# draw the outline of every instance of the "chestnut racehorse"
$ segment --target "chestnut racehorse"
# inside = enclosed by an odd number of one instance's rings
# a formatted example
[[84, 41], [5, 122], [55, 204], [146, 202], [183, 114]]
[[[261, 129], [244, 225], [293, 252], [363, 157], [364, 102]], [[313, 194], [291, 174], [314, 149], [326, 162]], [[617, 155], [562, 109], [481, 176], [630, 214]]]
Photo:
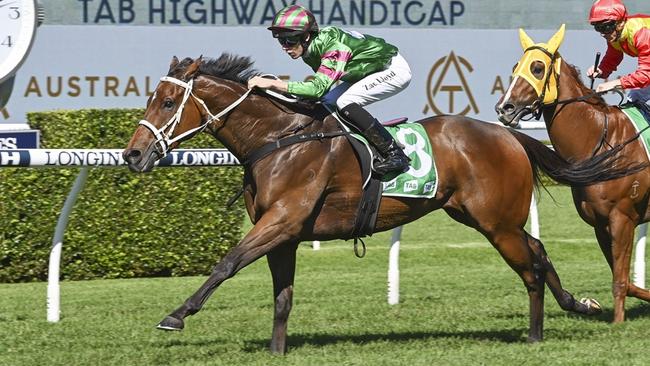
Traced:
[[[182, 330], [185, 318], [198, 312], [208, 298], [221, 283], [258, 258], [266, 255], [273, 280], [275, 303], [271, 350], [280, 353], [286, 352], [287, 323], [292, 303], [297, 248], [300, 241], [342, 239], [351, 238], [362, 185], [360, 166], [348, 141], [342, 137], [325, 137], [281, 147], [251, 162], [250, 158], [262, 147], [283, 137], [304, 133], [341, 131], [336, 120], [322, 106], [291, 104], [247, 89], [246, 80], [256, 73], [249, 58], [226, 55], [208, 61], [187, 58], [180, 62], [174, 56], [167, 76], [163, 78], [148, 101], [144, 117], [122, 154], [133, 171], [144, 172], [151, 170], [155, 161], [182, 141], [205, 129], [228, 148], [245, 165], [244, 197], [248, 214], [254, 225], [241, 241], [225, 255], [202, 286], [157, 326], [163, 330]], [[525, 135], [500, 126], [459, 116], [439, 116], [420, 121], [430, 137], [436, 161], [439, 184], [435, 197], [428, 199], [385, 197], [381, 199], [375, 232], [388, 230], [412, 221], [441, 207], [454, 219], [477, 230], [485, 236], [522, 280], [529, 296], [530, 325], [528, 339], [536, 342], [543, 338], [543, 305], [545, 280], [562, 309], [585, 314], [599, 313], [600, 306], [592, 300], [578, 301], [564, 289], [540, 241], [533, 238], [524, 230], [534, 185], [538, 178], [538, 167], [563, 183], [585, 184], [595, 179], [611, 179], [627, 173], [606, 168], [614, 154], [599, 156], [578, 167], [569, 164], [541, 143]]]
[[[576, 69], [564, 61], [557, 51], [564, 37], [564, 25], [547, 44], [536, 44], [520, 29], [520, 38], [524, 53], [513, 74], [514, 79], [509, 88], [496, 107], [499, 118], [506, 125], [516, 124], [520, 118], [532, 114], [543, 115], [550, 139], [556, 151], [565, 159], [571, 161], [581, 161], [613, 148], [621, 149], [620, 164], [647, 166], [649, 159], [633, 125], [619, 107], [607, 105], [604, 99], [583, 84]], [[624, 321], [624, 303], [626, 295], [650, 301], [650, 293], [647, 289], [639, 288], [629, 281], [630, 262], [632, 253], [634, 230], [637, 225], [650, 220], [648, 201], [650, 194], [650, 171], [645, 169], [625, 177], [588, 186], [577, 186], [572, 188], [574, 203], [581, 218], [595, 229], [597, 241], [613, 273], [612, 291], [614, 299], [614, 324]]]

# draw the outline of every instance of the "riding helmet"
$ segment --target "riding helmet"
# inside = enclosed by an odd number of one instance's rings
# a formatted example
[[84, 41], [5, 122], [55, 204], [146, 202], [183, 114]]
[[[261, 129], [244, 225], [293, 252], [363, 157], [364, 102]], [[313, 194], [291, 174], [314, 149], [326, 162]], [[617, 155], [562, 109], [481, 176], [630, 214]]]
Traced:
[[618, 21], [623, 20], [627, 17], [627, 11], [625, 5], [619, 0], [597, 0], [593, 5], [590, 12], [589, 18], [589, 22], [593, 23], [610, 20]]
[[296, 35], [310, 33], [317, 33], [319, 29], [314, 15], [307, 9], [299, 5], [290, 5], [280, 10], [275, 16], [271, 26], [267, 28], [272, 31], [275, 38], [277, 38], [280, 34], [287, 35]]

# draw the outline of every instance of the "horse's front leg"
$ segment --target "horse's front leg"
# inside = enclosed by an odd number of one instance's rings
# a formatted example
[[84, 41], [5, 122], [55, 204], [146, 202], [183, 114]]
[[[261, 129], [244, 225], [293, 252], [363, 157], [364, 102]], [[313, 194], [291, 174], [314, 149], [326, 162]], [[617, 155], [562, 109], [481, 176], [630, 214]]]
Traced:
[[273, 281], [274, 300], [275, 304], [272, 337], [270, 347], [271, 352], [282, 354], [286, 353], [287, 324], [289, 315], [292, 307], [293, 287], [295, 274], [296, 260], [296, 253], [298, 242], [294, 243], [288, 243], [277, 247], [267, 254], [268, 264], [272, 275]]
[[299, 241], [298, 237], [301, 230], [304, 219], [296, 215], [288, 217], [286, 205], [279, 204], [266, 212], [247, 235], [241, 240], [239, 244], [230, 250], [226, 255], [214, 268], [211, 274], [204, 284], [177, 309], [159, 323], [158, 328], [165, 330], [181, 330], [184, 326], [184, 318], [198, 312], [217, 287], [224, 281], [234, 275], [240, 270], [278, 246]]

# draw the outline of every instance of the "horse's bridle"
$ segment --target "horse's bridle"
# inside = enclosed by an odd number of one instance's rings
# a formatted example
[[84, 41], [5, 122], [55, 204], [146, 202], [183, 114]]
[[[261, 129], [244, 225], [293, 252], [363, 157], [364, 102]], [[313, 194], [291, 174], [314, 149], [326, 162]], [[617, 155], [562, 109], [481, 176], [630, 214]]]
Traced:
[[[172, 144], [192, 136], [204, 130], [213, 120], [218, 120], [240, 104], [250, 93], [250, 89], [245, 92], [242, 96], [216, 115], [212, 114], [204, 101], [193, 93], [193, 86], [194, 78], [186, 82], [179, 79], [168, 76], [160, 77], [160, 82], [170, 82], [184, 88], [184, 95], [179, 107], [175, 114], [160, 128], [156, 128], [153, 124], [148, 121], [143, 119], [139, 121], [139, 125], [143, 126], [150, 130], [155, 137], [154, 146], [156, 150], [162, 157], [166, 156], [169, 151]], [[202, 106], [209, 118], [200, 125], [185, 132], [171, 139], [175, 129], [181, 121], [181, 116], [185, 106], [190, 96]]]
[[[585, 102], [593, 97], [603, 95], [611, 90], [597, 92], [593, 92], [582, 96], [559, 100], [559, 91], [555, 100], [549, 103], [544, 103], [546, 89], [550, 82], [550, 77], [555, 77], [556, 85], [559, 89], [559, 76], [553, 67], [559, 53], [552, 54], [542, 47], [537, 46], [533, 46], [526, 49], [526, 52], [532, 49], [537, 49], [543, 52], [550, 57], [551, 61], [542, 92], [537, 99], [527, 106], [523, 107], [520, 113], [523, 117], [530, 112], [531, 116], [528, 120], [534, 118], [540, 120], [544, 107], [554, 107], [559, 106], [563, 107], [574, 102]], [[608, 132], [608, 116], [605, 112], [603, 124], [603, 131], [599, 142], [592, 152], [592, 156], [595, 156], [600, 149], [607, 144], [611, 149], [612, 147], [606, 140]], [[619, 89], [614, 89], [610, 91], [617, 92], [621, 97], [621, 102], [618, 104], [621, 105], [625, 98], [623, 92]], [[556, 111], [549, 122], [549, 129], [552, 124], [559, 111]], [[638, 139], [638, 134], [630, 140]], [[626, 144], [632, 141], [627, 141]]]
[[539, 50], [546, 54], [551, 60], [550, 66], [544, 82], [544, 86], [541, 93], [536, 100], [529, 105], [522, 108], [522, 111], [528, 111], [528, 113], [532, 114], [532, 118], [540, 119], [543, 107], [549, 107], [569, 104], [575, 102], [583, 102], [595, 96], [599, 96], [607, 93], [610, 91], [617, 93], [621, 96], [621, 101], [619, 105], [624, 101], [625, 97], [623, 93], [620, 89], [614, 89], [606, 91], [596, 92], [581, 96], [567, 99], [559, 100], [559, 91], [558, 96], [554, 101], [549, 103], [544, 103], [546, 90], [550, 82], [551, 77], [554, 77], [556, 82], [556, 87], [559, 87], [559, 75], [555, 70], [554, 64], [556, 61], [559, 54], [558, 53], [552, 54], [542, 47], [536, 45], [526, 49], [524, 53], [530, 50], [535, 49]]

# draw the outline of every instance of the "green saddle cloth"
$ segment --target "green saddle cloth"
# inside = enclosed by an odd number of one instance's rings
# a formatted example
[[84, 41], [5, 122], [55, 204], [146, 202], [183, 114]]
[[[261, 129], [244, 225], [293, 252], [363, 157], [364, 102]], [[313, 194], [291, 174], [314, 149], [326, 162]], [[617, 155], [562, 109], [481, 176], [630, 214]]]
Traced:
[[430, 141], [423, 126], [418, 123], [405, 123], [392, 127], [386, 127], [391, 134], [404, 148], [405, 154], [411, 159], [410, 168], [407, 172], [401, 174], [389, 181], [383, 183], [383, 188], [382, 195], [387, 196], [409, 197], [416, 198], [431, 198], [436, 195], [437, 187], [437, 172]]

